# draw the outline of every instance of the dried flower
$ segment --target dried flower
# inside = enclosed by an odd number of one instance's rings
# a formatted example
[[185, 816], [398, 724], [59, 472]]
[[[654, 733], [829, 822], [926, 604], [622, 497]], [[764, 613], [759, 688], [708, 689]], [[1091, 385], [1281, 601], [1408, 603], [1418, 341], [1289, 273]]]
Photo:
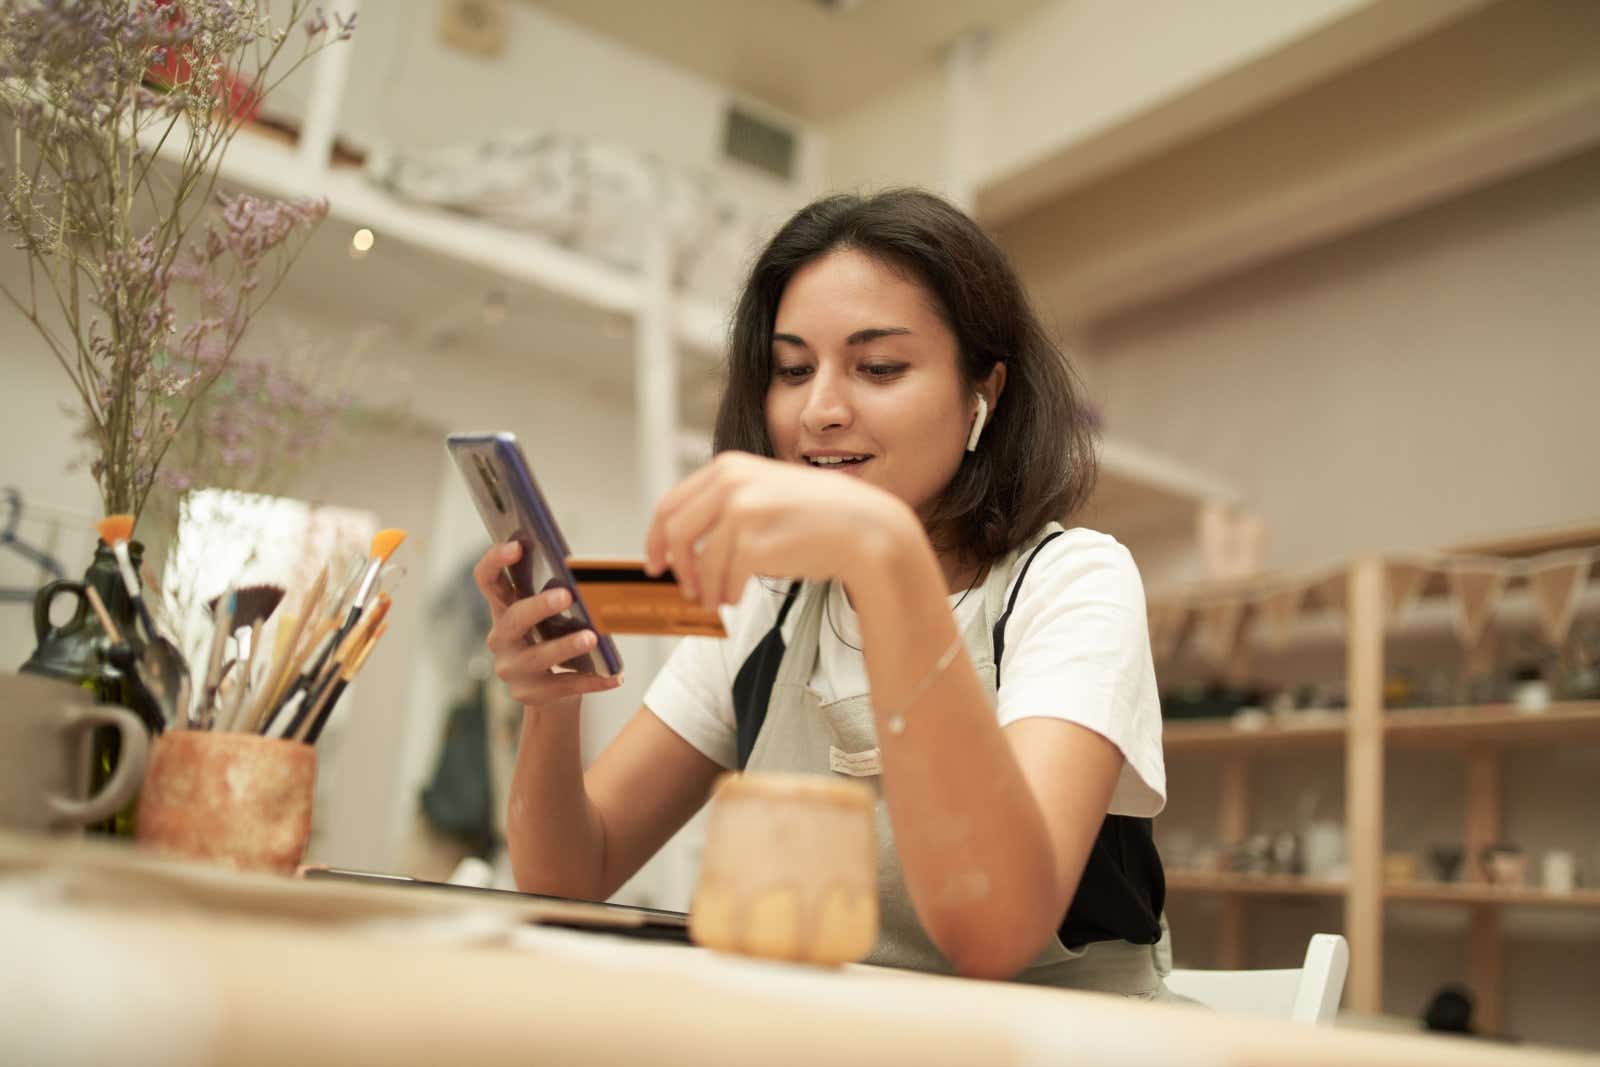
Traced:
[[[355, 18], [305, 18], [310, 0], [289, 0], [283, 26], [304, 25], [300, 36], [280, 31], [265, 0], [0, 0], [0, 110], [16, 133], [0, 146], [0, 224], [30, 261], [27, 291], [0, 286], [0, 295], [33, 324], [74, 385], [92, 454], [88, 463], [108, 512], [141, 512], [175, 441], [208, 391], [225, 382], [264, 405], [301, 403], [302, 396], [258, 366], [229, 379], [229, 364], [248, 323], [276, 288], [306, 238], [327, 212], [326, 202], [212, 194], [223, 157], [236, 132], [270, 90], [319, 48], [350, 37]], [[217, 448], [235, 461], [270, 447], [271, 421], [238, 420]], [[170, 165], [157, 163], [159, 150], [182, 139], [187, 147]]]

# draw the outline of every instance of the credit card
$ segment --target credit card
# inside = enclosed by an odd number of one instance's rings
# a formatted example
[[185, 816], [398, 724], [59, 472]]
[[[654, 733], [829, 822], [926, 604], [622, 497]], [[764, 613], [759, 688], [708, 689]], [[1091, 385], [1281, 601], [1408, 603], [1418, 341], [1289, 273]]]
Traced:
[[569, 558], [566, 563], [576, 582], [578, 591], [597, 629], [607, 634], [676, 635], [727, 637], [726, 631], [719, 614], [685, 598], [671, 571], [654, 578], [646, 573], [643, 560], [620, 558]]

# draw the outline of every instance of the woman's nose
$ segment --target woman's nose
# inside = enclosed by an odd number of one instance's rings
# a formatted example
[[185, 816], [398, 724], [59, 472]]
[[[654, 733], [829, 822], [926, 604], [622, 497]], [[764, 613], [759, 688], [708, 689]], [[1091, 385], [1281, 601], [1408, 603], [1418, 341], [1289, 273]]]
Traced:
[[836, 374], [819, 373], [813, 378], [802, 413], [802, 421], [809, 432], [816, 433], [826, 430], [847, 427], [854, 416], [846, 383], [842, 382]]

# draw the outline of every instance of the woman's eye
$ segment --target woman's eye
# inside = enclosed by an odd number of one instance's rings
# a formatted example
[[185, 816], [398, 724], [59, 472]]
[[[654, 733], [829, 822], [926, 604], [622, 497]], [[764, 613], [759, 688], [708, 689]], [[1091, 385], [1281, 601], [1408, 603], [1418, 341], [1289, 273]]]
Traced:
[[801, 378], [810, 373], [811, 368], [806, 366], [780, 366], [773, 369], [774, 377], [793, 381]]
[[905, 368], [905, 364], [871, 364], [863, 366], [864, 371], [869, 377], [878, 378], [890, 378], [902, 372]]

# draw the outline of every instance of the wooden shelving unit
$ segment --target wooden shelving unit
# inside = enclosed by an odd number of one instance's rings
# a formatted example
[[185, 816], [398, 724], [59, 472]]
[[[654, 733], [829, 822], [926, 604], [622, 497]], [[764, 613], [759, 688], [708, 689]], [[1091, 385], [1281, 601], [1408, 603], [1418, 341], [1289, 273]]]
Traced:
[[[1568, 893], [1555, 893], [1532, 887], [1507, 887], [1475, 882], [1418, 882], [1384, 884], [1383, 895], [1384, 900], [1430, 904], [1457, 904], [1557, 908], [1577, 910], [1600, 909], [1600, 889], [1578, 889]], [[1167, 872], [1166, 886], [1169, 892], [1266, 897], [1308, 897], [1341, 898], [1350, 890], [1346, 881], [1273, 874], [1236, 874], [1176, 869]]]
[[[1505, 705], [1396, 709], [1385, 712], [1382, 727], [1386, 743], [1401, 747], [1453, 748], [1482, 746], [1505, 747], [1600, 740], [1600, 701], [1556, 703], [1541, 711], [1528, 711]], [[1169, 754], [1198, 752], [1233, 753], [1267, 751], [1303, 747], [1337, 747], [1344, 743], [1348, 733], [1344, 712], [1297, 712], [1254, 728], [1240, 728], [1225, 720], [1168, 721], [1164, 730], [1164, 747]]]
[[1580, 889], [1567, 893], [1555, 893], [1531, 887], [1505, 887], [1473, 882], [1454, 883], [1417, 882], [1400, 884], [1390, 883], [1384, 887], [1385, 900], [1437, 904], [1467, 904], [1485, 906], [1525, 906], [1574, 909], [1600, 909], [1600, 889]]
[[1409, 747], [1505, 747], [1557, 743], [1565, 741], [1600, 741], [1600, 702], [1555, 703], [1543, 711], [1526, 711], [1507, 705], [1489, 705], [1473, 707], [1404, 709], [1387, 712], [1383, 723], [1386, 743]]
[[1259, 727], [1247, 729], [1234, 726], [1225, 720], [1202, 720], [1169, 722], [1164, 726], [1163, 743], [1167, 754], [1198, 752], [1229, 754], [1278, 750], [1302, 747], [1332, 747], [1343, 743], [1346, 735], [1345, 715], [1336, 713], [1298, 715], [1288, 723], [1275, 721]]
[[1347, 892], [1347, 884], [1341, 881], [1313, 879], [1295, 876], [1273, 875], [1228, 874], [1180, 870], [1167, 871], [1166, 884], [1169, 891], [1200, 893], [1219, 895], [1341, 897]]
[[[1175, 893], [1212, 895], [1222, 900], [1219, 967], [1244, 967], [1248, 940], [1247, 909], [1251, 901], [1274, 897], [1342, 899], [1351, 960], [1345, 1005], [1361, 1014], [1381, 1014], [1385, 909], [1388, 904], [1458, 905], [1468, 910], [1467, 978], [1478, 999], [1478, 1024], [1485, 1033], [1499, 1033], [1503, 1021], [1501, 913], [1507, 907], [1573, 910], [1600, 909], [1600, 888], [1557, 894], [1540, 888], [1492, 886], [1469, 862], [1465, 882], [1384, 883], [1384, 768], [1387, 749], [1439, 749], [1463, 760], [1466, 784], [1462, 841], [1465, 856], [1476, 856], [1501, 839], [1502, 752], [1525, 746], [1600, 743], [1600, 701], [1557, 703], [1537, 712], [1504, 705], [1386, 709], [1384, 702], [1385, 658], [1392, 604], [1387, 583], [1391, 561], [1375, 555], [1323, 576], [1336, 586], [1343, 616], [1346, 710], [1292, 713], [1236, 726], [1231, 720], [1177, 720], [1166, 723], [1163, 746], [1171, 759], [1206, 759], [1221, 768], [1217, 839], [1226, 846], [1243, 841], [1251, 828], [1249, 793], [1252, 762], [1320, 749], [1343, 751], [1348, 878], [1342, 880], [1170, 870], [1167, 887]], [[1451, 553], [1512, 558], [1600, 545], [1600, 525], [1589, 524], [1459, 547]], [[1177, 592], [1191, 603], [1214, 603], [1220, 598], [1249, 598], [1283, 583], [1282, 574], [1252, 582], [1217, 583]], [[1436, 598], [1447, 593], [1443, 580], [1430, 580], [1421, 596]]]

